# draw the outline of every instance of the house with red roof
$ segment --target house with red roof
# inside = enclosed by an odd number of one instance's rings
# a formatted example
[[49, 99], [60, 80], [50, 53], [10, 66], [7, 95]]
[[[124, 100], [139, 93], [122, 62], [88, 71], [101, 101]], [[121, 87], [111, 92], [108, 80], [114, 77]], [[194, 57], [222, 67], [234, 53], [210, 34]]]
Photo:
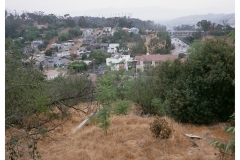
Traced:
[[172, 55], [168, 54], [166, 55], [162, 55], [158, 54], [152, 55], [146, 54], [148, 55], [135, 56], [135, 60], [137, 60], [136, 67], [136, 69], [145, 70], [150, 67], [154, 67], [161, 62], [166, 62], [164, 61], [178, 59], [178, 55]]

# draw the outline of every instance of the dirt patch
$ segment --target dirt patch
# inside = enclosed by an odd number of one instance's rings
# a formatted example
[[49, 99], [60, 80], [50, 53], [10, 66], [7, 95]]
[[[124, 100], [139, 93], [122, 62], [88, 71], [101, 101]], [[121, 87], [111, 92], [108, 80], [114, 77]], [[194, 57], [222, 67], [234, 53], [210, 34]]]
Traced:
[[[51, 48], [51, 44], [55, 43], [58, 38], [58, 36], [53, 37], [52, 39], [50, 39], [48, 44], [46, 48], [46, 50], [49, 50]], [[69, 28], [66, 28], [60, 32], [59, 31], [59, 35], [63, 33], [67, 33], [69, 30]]]

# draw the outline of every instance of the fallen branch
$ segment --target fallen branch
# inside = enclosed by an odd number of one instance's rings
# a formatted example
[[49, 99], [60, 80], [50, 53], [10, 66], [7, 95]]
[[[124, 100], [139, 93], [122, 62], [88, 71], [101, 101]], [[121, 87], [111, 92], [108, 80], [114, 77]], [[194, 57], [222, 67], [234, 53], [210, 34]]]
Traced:
[[191, 138], [196, 138], [201, 139], [201, 137], [191, 134], [185, 134], [185, 136], [187, 136]]
[[91, 113], [82, 123], [77, 126], [78, 127], [71, 132], [74, 133], [79, 129], [82, 127], [88, 122], [89, 118], [94, 116], [97, 112], [93, 113]]

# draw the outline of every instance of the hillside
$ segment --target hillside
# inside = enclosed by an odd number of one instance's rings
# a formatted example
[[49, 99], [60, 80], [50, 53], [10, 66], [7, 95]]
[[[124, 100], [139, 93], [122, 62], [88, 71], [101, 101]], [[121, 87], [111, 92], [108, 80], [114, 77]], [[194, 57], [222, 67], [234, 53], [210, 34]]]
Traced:
[[[169, 139], [156, 139], [152, 137], [149, 126], [153, 121], [155, 117], [142, 117], [136, 114], [136, 110], [132, 109], [131, 114], [124, 116], [112, 116], [110, 119], [111, 125], [107, 135], [99, 128], [93, 125], [87, 125], [80, 129], [75, 133], [71, 133], [87, 116], [72, 110], [71, 109], [72, 118], [63, 125], [63, 127], [53, 131], [50, 135], [53, 139], [47, 139], [44, 141], [40, 141], [38, 148], [41, 153], [42, 159], [61, 160], [69, 159], [76, 160], [96, 160], [94, 159], [102, 160], [111, 159], [118, 160], [127, 159], [150, 160], [161, 160], [159, 159], [168, 160], [189, 160], [196, 159], [203, 160], [208, 159], [215, 160], [219, 159], [219, 154], [218, 150], [208, 144], [214, 139], [226, 142], [230, 135], [225, 134], [223, 124], [216, 124], [211, 126], [183, 124], [180, 124], [169, 118], [165, 118], [170, 126], [173, 128], [173, 132]], [[189, 134], [194, 134], [203, 138], [201, 139], [192, 139], [183, 135], [188, 133]]]
[[216, 14], [208, 13], [210, 14], [200, 15], [195, 15], [185, 16], [177, 18], [168, 21], [162, 22], [164, 21], [155, 21], [165, 25], [180, 25], [185, 24], [194, 25], [199, 21], [204, 20], [202, 19], [207, 20], [213, 22], [213, 23], [222, 24], [222, 20], [227, 21], [227, 23], [230, 25], [235, 25], [235, 13], [231, 14]]

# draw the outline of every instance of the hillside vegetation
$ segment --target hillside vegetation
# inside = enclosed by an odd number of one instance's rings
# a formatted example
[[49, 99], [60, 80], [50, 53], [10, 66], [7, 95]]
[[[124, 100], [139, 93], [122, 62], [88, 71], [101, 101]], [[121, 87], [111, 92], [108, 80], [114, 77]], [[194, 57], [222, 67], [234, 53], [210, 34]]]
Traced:
[[[41, 37], [45, 39], [40, 49], [46, 48], [49, 40], [58, 36], [58, 41], [65, 41], [69, 36], [77, 38], [83, 30], [76, 26], [76, 20], [67, 14], [62, 17], [57, 17], [53, 15], [45, 15], [40, 12], [33, 14], [29, 13], [16, 17], [9, 13], [6, 17], [6, 27], [12, 26], [14, 28], [6, 30], [5, 53], [5, 149], [6, 159], [65, 159], [209, 159], [233, 159], [235, 154], [235, 63], [235, 37], [234, 30], [230, 32], [229, 39], [214, 38], [203, 41], [195, 41], [191, 44], [188, 55], [184, 62], [178, 59], [159, 62], [154, 68], [151, 61], [147, 61], [143, 71], [133, 67], [131, 70], [120, 69], [116, 71], [110, 70], [111, 66], [104, 68], [104, 73], [97, 76], [84, 71], [89, 68], [84, 62], [75, 62], [69, 65], [68, 75], [60, 75], [51, 80], [47, 80], [41, 67], [36, 67], [36, 61], [29, 57], [35, 51], [31, 51], [27, 54], [23, 52], [25, 40], [30, 41]], [[110, 37], [101, 40], [119, 43], [121, 47], [127, 47], [127, 42], [132, 43], [131, 55], [143, 55], [147, 49], [154, 53], [167, 54], [171, 48], [171, 40], [167, 32], [160, 30], [153, 39], [147, 39], [148, 44], [145, 48], [145, 36], [126, 32], [120, 28]], [[102, 65], [109, 56], [105, 51], [97, 49], [90, 53], [88, 58], [94, 61], [94, 65]], [[71, 133], [90, 113], [96, 113], [90, 117], [90, 123], [74, 133]], [[197, 24], [204, 30], [206, 36], [210, 22], [203, 20]], [[48, 29], [44, 28], [39, 29], [33, 25], [33, 21], [38, 21], [38, 25], [48, 23]], [[78, 25], [82, 27], [88, 25], [82, 16]], [[193, 134], [201, 137], [200, 139], [190, 138], [184, 134]], [[120, 19], [121, 25], [126, 24], [131, 27], [132, 23]], [[67, 33], [57, 34], [64, 28], [70, 28], [62, 31]], [[228, 32], [222, 31], [226, 37]], [[76, 42], [78, 46], [82, 42]], [[140, 42], [135, 45], [134, 41]], [[233, 133], [228, 135], [227, 131]], [[19, 36], [24, 36], [24, 40]], [[14, 40], [9, 37], [19, 39]], [[214, 146], [220, 149], [214, 149]]]
[[[224, 124], [217, 124], [209, 126], [202, 125], [202, 126], [187, 124], [179, 124], [170, 118], [166, 117], [165, 118], [169, 125], [174, 129], [169, 139], [157, 139], [153, 137], [150, 131], [150, 125], [153, 121], [155, 117], [147, 117], [145, 118], [137, 115], [135, 110], [136, 106], [132, 106], [132, 110], [128, 115], [114, 116], [110, 118], [111, 125], [106, 135], [100, 128], [90, 124], [80, 129], [75, 133], [71, 133], [87, 116], [72, 110], [72, 118], [63, 125], [63, 127], [54, 131], [50, 135], [53, 139], [48, 138], [38, 144], [39, 150], [43, 159], [62, 160], [66, 159], [91, 160], [100, 159], [98, 160], [113, 159], [119, 160], [126, 159], [159, 160], [175, 159], [178, 160], [191, 160], [196, 159], [203, 160], [207, 159], [218, 160], [220, 157], [219, 151], [208, 144], [214, 139], [227, 142], [229, 135], [224, 132]], [[184, 135], [186, 134], [192, 134], [200, 136], [203, 139], [192, 139]], [[81, 104], [79, 107], [85, 106], [87, 104]]]

